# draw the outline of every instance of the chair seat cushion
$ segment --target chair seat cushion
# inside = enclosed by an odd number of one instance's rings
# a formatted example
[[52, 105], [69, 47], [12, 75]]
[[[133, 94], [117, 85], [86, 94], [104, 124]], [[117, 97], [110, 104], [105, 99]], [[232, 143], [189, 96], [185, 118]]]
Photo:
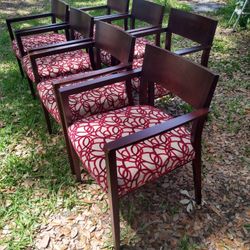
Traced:
[[[38, 72], [40, 79], [44, 80], [50, 78], [54, 78], [59, 76], [63, 76], [92, 70], [91, 65], [90, 58], [88, 53], [81, 50], [77, 50], [75, 51], [67, 52], [49, 56], [44, 57], [36, 59], [36, 63], [38, 68]], [[30, 59], [28, 55], [23, 57], [22, 62], [23, 68], [29, 78], [35, 83], [35, 78], [33, 72]]]
[[[57, 43], [66, 41], [66, 38], [64, 34], [50, 33], [44, 33], [42, 34], [33, 35], [29, 36], [25, 36], [21, 38], [24, 50], [25, 53], [29, 51], [31, 49], [43, 46]], [[19, 49], [16, 41], [15, 39], [12, 43], [12, 47], [15, 54], [20, 60], [21, 58], [21, 57]]]
[[[107, 143], [163, 122], [172, 118], [171, 116], [154, 107], [145, 105], [141, 106], [128, 106], [124, 108], [92, 116], [78, 121], [72, 124], [68, 129], [68, 133], [70, 140], [84, 167], [103, 189], [107, 192], [107, 178], [105, 160], [104, 145]], [[141, 186], [147, 182], [155, 179], [194, 159], [195, 154], [191, 142], [191, 135], [187, 128], [183, 127], [179, 127], [171, 131], [136, 144], [121, 149], [116, 152], [119, 196], [121, 196]]]
[[[125, 82], [119, 82], [114, 84], [91, 90], [83, 92], [78, 94], [70, 95], [69, 98], [70, 109], [73, 115], [73, 121], [83, 117], [87, 117], [91, 115], [99, 113], [106, 112], [110, 110], [117, 109], [128, 105], [128, 100], [127, 95], [125, 89]], [[48, 80], [42, 82], [37, 85], [37, 89], [41, 100], [43, 104], [48, 111], [55, 119], [60, 124], [60, 118], [55, 97], [54, 93], [52, 80]], [[66, 78], [68, 77], [60, 77], [60, 79]], [[70, 84], [76, 84], [76, 82]]]
[[[142, 37], [141, 38], [137, 38], [135, 44], [134, 55], [134, 59], [139, 59], [144, 57], [146, 44], [150, 44], [153, 45], [154, 43]], [[101, 50], [100, 54], [101, 60], [102, 63], [108, 66], [112, 65], [111, 64], [111, 56], [107, 51]]]
[[[156, 83], [155, 84], [155, 98], [160, 98], [170, 93], [169, 92], [169, 91], [160, 85]], [[137, 92], [139, 92], [140, 80], [140, 78], [136, 77], [137, 78], [133, 78], [131, 82], [133, 89]], [[133, 62], [133, 69], [139, 68], [142, 67], [144, 58], [139, 58], [141, 59], [134, 59]]]

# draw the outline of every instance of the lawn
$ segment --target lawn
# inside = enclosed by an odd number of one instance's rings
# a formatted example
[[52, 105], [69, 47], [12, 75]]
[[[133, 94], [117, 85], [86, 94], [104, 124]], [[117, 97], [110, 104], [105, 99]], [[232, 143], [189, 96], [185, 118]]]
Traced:
[[[227, 27], [227, 21], [232, 10], [232, 0], [227, 7], [212, 15], [220, 21], [218, 27], [210, 60], [209, 67], [220, 74], [220, 78], [211, 110], [211, 114], [204, 132], [203, 151], [203, 195], [205, 203], [202, 208], [187, 214], [186, 207], [181, 202], [188, 194], [193, 195], [192, 171], [190, 165], [180, 169], [130, 195], [122, 200], [121, 218], [122, 216], [122, 242], [126, 249], [250, 249], [250, 229], [249, 176], [250, 154], [249, 139], [250, 109], [249, 82], [250, 57], [249, 53], [250, 35], [249, 29], [239, 29], [236, 33]], [[91, 178], [86, 173], [84, 185], [76, 183], [70, 172], [66, 151], [61, 129], [54, 124], [54, 135], [48, 135], [41, 107], [38, 100], [33, 100], [29, 91], [27, 80], [21, 77], [11, 47], [4, 19], [11, 16], [41, 13], [49, 9], [48, 1], [25, 0], [27, 1], [0, 1], [0, 203], [0, 249], [42, 249], [47, 247], [51, 249], [110, 249], [112, 245], [107, 197]], [[106, 1], [78, 1], [70, 0], [71, 5], [77, 7], [101, 4]], [[161, 105], [169, 105], [169, 99], [161, 101]], [[186, 5], [178, 4], [178, 7], [189, 9]], [[41, 24], [46, 22], [41, 21], [33, 24]], [[175, 6], [175, 1], [169, 1]], [[165, 23], [167, 23], [167, 9]], [[27, 23], [21, 27], [27, 27]]]

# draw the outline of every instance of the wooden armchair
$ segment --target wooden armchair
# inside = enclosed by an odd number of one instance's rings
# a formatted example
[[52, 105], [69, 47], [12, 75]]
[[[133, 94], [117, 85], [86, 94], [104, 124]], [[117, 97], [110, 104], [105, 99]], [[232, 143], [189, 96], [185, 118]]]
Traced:
[[[110, 75], [122, 71], [130, 70], [133, 57], [133, 53], [135, 40], [132, 36], [121, 30], [116, 28], [109, 24], [101, 22], [96, 22], [96, 34], [95, 41], [91, 40], [85, 42], [77, 45], [75, 49], [85, 48], [91, 51], [95, 50], [97, 57], [97, 64], [96, 70], [91, 69], [87, 70], [83, 73], [76, 74], [54, 78], [48, 80], [42, 81], [37, 85], [37, 89], [45, 116], [49, 133], [52, 133], [50, 120], [50, 116], [54, 118], [65, 130], [65, 126], [60, 122], [60, 116], [56, 101], [58, 97], [58, 90], [64, 85], [69, 86], [74, 85], [84, 80], [96, 78], [103, 75]], [[123, 107], [133, 102], [132, 96], [126, 94], [126, 86], [125, 82], [119, 82], [112, 85], [102, 87], [74, 95], [70, 96], [71, 110], [73, 114], [74, 120], [96, 114]], [[99, 54], [101, 49], [105, 49], [119, 60], [119, 65], [102, 69], [98, 65], [100, 65], [100, 58]], [[62, 46], [61, 48], [57, 47], [53, 53], [63, 53], [74, 48], [73, 46]], [[76, 172], [77, 179], [80, 180], [80, 174]], [[71, 161], [72, 172], [75, 173], [72, 162]], [[45, 50], [43, 56], [49, 51]], [[66, 139], [66, 144], [68, 145], [67, 137]], [[121, 51], [120, 47], [124, 48]]]
[[[164, 32], [166, 36], [165, 45], [165, 49], [172, 50], [172, 38], [173, 34], [181, 36], [181, 37], [191, 41], [197, 43], [195, 46], [181, 49], [173, 52], [177, 54], [182, 56], [198, 52], [202, 52], [200, 60], [202, 65], [207, 67], [210, 53], [213, 43], [213, 41], [217, 25], [217, 21], [213, 19], [196, 14], [191, 13], [184, 11], [172, 8], [170, 11], [169, 19], [167, 28], [155, 28], [149, 29], [145, 31], [132, 33], [134, 37], [144, 36], [147, 34], [151, 34], [160, 33]], [[169, 91], [156, 84], [155, 89], [155, 94], [156, 98], [166, 95]], [[132, 85], [135, 91], [139, 92], [140, 81], [138, 78], [132, 79]], [[139, 59], [134, 62], [134, 68], [138, 68], [142, 66], [143, 62], [143, 59]]]
[[[28, 54], [23, 56], [22, 61], [22, 67], [27, 77], [32, 95], [35, 97], [35, 92], [33, 88], [33, 83], [39, 83], [40, 81], [69, 74], [82, 72], [91, 69], [95, 67], [93, 58], [89, 56], [89, 54], [81, 49], [81, 45], [90, 40], [92, 40], [94, 22], [93, 18], [86, 13], [74, 8], [70, 8], [69, 23], [55, 25], [51, 27], [40, 28], [32, 31], [28, 30], [16, 31], [17, 42], [22, 38], [28, 36], [31, 34], [39, 34], [41, 35], [50, 31], [65, 30], [65, 33], [69, 41], [62, 42], [54, 44], [46, 45], [35, 48], [29, 49]], [[62, 51], [61, 47], [64, 49], [64, 53], [56, 51]], [[81, 39], [77, 39], [80, 37], [81, 35]], [[78, 50], [74, 49], [78, 47]]]
[[[135, 43], [134, 58], [136, 59], [143, 58], [145, 52], [145, 48], [146, 44], [154, 44], [154, 43], [145, 38], [143, 34], [149, 29], [152, 31], [150, 35], [154, 35], [153, 28], [161, 28], [162, 24], [164, 12], [164, 6], [151, 2], [143, 0], [133, 0], [131, 14], [124, 15], [120, 17], [116, 17], [115, 21], [116, 20], [125, 18], [130, 20], [130, 29], [126, 31], [137, 38]], [[102, 62], [106, 65], [112, 65], [111, 56], [105, 51], [101, 51], [101, 58]], [[160, 44], [160, 32], [156, 32], [155, 37], [155, 43], [158, 47]], [[142, 21], [146, 23], [145, 27], [136, 28], [136, 21]], [[137, 36], [137, 34], [139, 31], [141, 35]], [[105, 18], [106, 22], [109, 19]], [[146, 35], [149, 33], [145, 33], [145, 37]]]
[[[137, 189], [148, 182], [153, 181], [173, 170], [192, 161], [193, 168], [195, 192], [195, 199], [197, 204], [201, 204], [201, 144], [202, 132], [216, 85], [219, 77], [207, 69], [184, 58], [170, 52], [147, 44], [144, 62], [142, 68], [83, 82], [79, 84], [60, 88], [58, 101], [62, 122], [66, 128], [67, 133], [65, 136], [69, 141], [67, 148], [76, 172], [80, 172], [79, 158], [84, 167], [108, 195], [110, 206], [113, 236], [115, 249], [120, 249], [119, 203], [119, 199], [128, 193]], [[129, 90], [129, 83], [131, 79], [138, 76], [142, 78], [140, 105], [125, 107], [74, 121], [70, 107], [69, 96], [85, 91], [89, 91], [101, 86], [108, 86], [121, 81], [126, 81]], [[195, 111], [175, 118], [154, 106], [154, 81], [173, 93], [192, 106]], [[185, 124], [191, 124], [191, 131]]]
[[52, 24], [48, 25], [39, 26], [23, 29], [23, 31], [30, 31], [38, 29], [43, 28], [53, 27], [57, 19], [61, 20], [64, 25], [68, 20], [68, 12], [69, 6], [65, 2], [58, 0], [51, 0], [51, 12], [47, 13], [32, 15], [23, 17], [19, 17], [6, 19], [6, 22], [12, 43], [12, 47], [16, 57], [19, 67], [20, 71], [23, 77], [23, 71], [21, 65], [21, 59], [26, 52], [30, 49], [50, 44], [66, 41], [66, 38], [64, 34], [53, 33], [49, 33], [41, 35], [38, 34], [34, 35], [31, 32], [30, 35], [23, 38], [19, 40], [19, 45], [15, 38], [13, 24], [36, 19], [51, 17]]
[[[91, 11], [95, 10], [106, 9], [106, 15], [100, 16], [94, 16], [95, 20], [103, 21], [107, 21], [109, 22], [121, 19], [125, 20], [124, 21], [124, 29], [127, 30], [128, 26], [127, 20], [127, 16], [129, 9], [129, 0], [107, 0], [107, 4], [105, 5], [96, 6], [92, 7], [86, 7], [80, 8], [80, 10], [85, 11]], [[116, 12], [117, 13], [112, 13], [112, 12]]]
[[[97, 51], [96, 52], [97, 63], [92, 63], [93, 66], [89, 68], [81, 68], [81, 70], [76, 72], [70, 71], [65, 75], [61, 74], [54, 78], [51, 78], [37, 82], [37, 88], [44, 112], [47, 124], [48, 130], [51, 134], [51, 128], [49, 114], [60, 124], [60, 118], [58, 109], [56, 103], [56, 97], [57, 89], [64, 85], [73, 85], [82, 80], [82, 79], [95, 78], [102, 75], [109, 74], [127, 69], [131, 69], [132, 58], [134, 46], [134, 38], [122, 30], [116, 28], [109, 24], [101, 22], [96, 22], [96, 35], [95, 40], [86, 41], [64, 46], [58, 46], [55, 48], [42, 50], [35, 52], [30, 55], [31, 59], [37, 58], [37, 54], [41, 57], [45, 57], [52, 54], [59, 60], [54, 62], [57, 63], [63, 67], [70, 67], [69, 63], [64, 66], [64, 61], [68, 60], [68, 53], [73, 52], [79, 54], [79, 49], [87, 49], [89, 54], [84, 55], [89, 61], [93, 61], [93, 50]], [[71, 107], [73, 111], [75, 119], [117, 108], [125, 105], [131, 97], [126, 96], [125, 83], [121, 82], [108, 87], [97, 89], [94, 91], [85, 92], [71, 97]], [[105, 49], [119, 60], [119, 65], [112, 67], [101, 69], [100, 58], [99, 54], [101, 49]], [[74, 62], [77, 58], [74, 55], [72, 64], [74, 67]], [[35, 76], [39, 69], [34, 67]], [[63, 59], [66, 52], [66, 59]], [[122, 46], [122, 51], [119, 47]]]

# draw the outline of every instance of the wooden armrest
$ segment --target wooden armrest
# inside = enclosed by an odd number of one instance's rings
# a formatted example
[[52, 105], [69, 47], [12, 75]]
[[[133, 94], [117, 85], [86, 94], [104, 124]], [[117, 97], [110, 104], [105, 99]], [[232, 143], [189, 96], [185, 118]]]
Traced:
[[124, 72], [111, 75], [91, 80], [86, 81], [82, 83], [80, 83], [76, 85], [66, 86], [59, 89], [59, 92], [63, 99], [67, 98], [67, 96], [89, 90], [101, 87], [108, 85], [110, 85], [117, 82], [124, 81], [128, 80], [135, 77], [139, 77], [141, 74], [141, 68], [137, 68], [139, 69], [136, 69]]
[[160, 28], [157, 26], [146, 26], [148, 27], [143, 27], [127, 30], [125, 31], [129, 33], [131, 33], [129, 34], [137, 33], [137, 32], [149, 30], [155, 28]]
[[31, 29], [30, 28], [26, 29], [16, 30], [15, 32], [15, 36], [25, 36], [32, 35], [36, 34], [49, 32], [54, 31], [65, 29], [69, 29], [70, 27], [70, 25], [66, 23], [63, 23], [59, 24], [54, 24], [46, 25], [35, 27]]
[[21, 33], [27, 31], [32, 31], [38, 29], [40, 29], [48, 27], [56, 27], [58, 26], [68, 24], [65, 22], [61, 23], [56, 23], [48, 24], [37, 26], [25, 28], [21, 29], [15, 30], [15, 33]]
[[53, 16], [53, 13], [44, 13], [42, 14], [38, 14], [22, 17], [10, 18], [6, 19], [6, 23], [8, 28], [9, 34], [12, 41], [14, 40], [14, 35], [13, 31], [12, 26], [11, 24], [16, 22], [20, 22], [34, 19], [47, 17], [52, 16]]
[[31, 53], [36, 51], [40, 51], [46, 49], [50, 49], [63, 46], [67, 45], [76, 44], [84, 42], [94, 41], [90, 38], [85, 38], [87, 39], [74, 40], [62, 42], [54, 44], [46, 45], [39, 47], [30, 49], [28, 52]]
[[94, 18], [95, 21], [113, 21], [117, 20], [124, 19], [131, 17], [131, 14], [126, 14], [128, 13], [123, 14], [117, 13], [119, 14], [114, 14], [106, 15], [95, 17]]
[[137, 37], [142, 37], [150, 35], [159, 34], [165, 32], [167, 32], [167, 28], [157, 27], [159, 28], [150, 28], [140, 31], [132, 32], [129, 34], [134, 35], [132, 36], [139, 38]]
[[5, 19], [7, 20], [5, 21], [9, 23], [20, 22], [34, 19], [47, 17], [52, 16], [54, 15], [51, 13], [43, 13], [41, 14], [36, 14], [23, 17], [18, 17]]
[[102, 9], [109, 7], [106, 5], [100, 5], [100, 6], [86, 7], [82, 7], [78, 9], [84, 11], [88, 11]]
[[[58, 105], [60, 112], [64, 114], [64, 120], [65, 124], [69, 124], [69, 122], [71, 119], [71, 115], [72, 115], [69, 107], [68, 98], [70, 95], [80, 93], [89, 90], [102, 87], [108, 85], [110, 85], [114, 83], [122, 81], [126, 81], [130, 79], [135, 77], [139, 77], [141, 74], [142, 69], [136, 69], [134, 70], [128, 71], [110, 75], [101, 77], [91, 80], [89, 80], [76, 84], [59, 88], [58, 89], [55, 93], [57, 97]], [[54, 88], [55, 90], [55, 86], [53, 84]]]
[[108, 74], [115, 73], [115, 72], [127, 69], [132, 66], [130, 65], [132, 64], [122, 64], [122, 63], [120, 64], [115, 66], [109, 67], [103, 69], [92, 71], [93, 72], [80, 73], [69, 76], [67, 78], [63, 79], [59, 79], [53, 80], [53, 85], [57, 87], [73, 82], [84, 80], [95, 77], [97, 77]]
[[51, 55], [58, 54], [70, 51], [73, 51], [81, 49], [93, 47], [95, 43], [92, 39], [91, 41], [87, 42], [81, 41], [82, 42], [77, 42], [69, 45], [65, 45], [59, 46], [55, 48], [47, 49], [40, 50], [29, 53], [30, 58], [31, 60]]
[[180, 55], [185, 55], [193, 53], [204, 50], [205, 49], [211, 48], [209, 47], [211, 46], [206, 46], [200, 45], [199, 46], [189, 47], [191, 48], [186, 48], [175, 51], [174, 52], [175, 54]]
[[208, 109], [203, 108], [205, 109], [199, 109], [193, 112], [174, 118], [167, 121], [151, 127], [135, 133], [121, 138], [111, 142], [107, 143], [104, 148], [107, 153], [118, 150], [120, 149], [142, 141], [161, 134], [165, 133], [178, 127], [186, 124], [202, 117], [207, 116], [208, 112]]

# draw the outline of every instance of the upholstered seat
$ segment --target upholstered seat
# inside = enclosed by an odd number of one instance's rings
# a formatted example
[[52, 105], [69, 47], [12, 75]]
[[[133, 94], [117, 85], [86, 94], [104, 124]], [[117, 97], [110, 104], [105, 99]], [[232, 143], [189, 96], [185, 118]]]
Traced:
[[[95, 115], [78, 121], [72, 124], [68, 129], [68, 134], [71, 142], [76, 152], [83, 163], [84, 167], [104, 190], [107, 191], [107, 179], [104, 148], [105, 143], [109, 142], [134, 133], [163, 122], [172, 118], [171, 116], [154, 107], [145, 105], [143, 106], [128, 106], [124, 108], [109, 112]], [[121, 196], [141, 186], [148, 181], [156, 179], [160, 176], [194, 159], [195, 154], [190, 140], [190, 132], [184, 127], [180, 127], [171, 131], [136, 144], [121, 149], [116, 151], [117, 162], [118, 186], [118, 193]]]
[[[87, 117], [91, 115], [99, 113], [106, 112], [110, 110], [117, 109], [126, 106], [128, 103], [127, 95], [125, 89], [125, 82], [121, 82], [106, 86], [77, 94], [69, 96], [70, 109], [73, 115], [73, 119], [76, 120], [83, 117]], [[55, 118], [58, 123], [60, 123], [60, 119], [55, 97], [52, 84], [52, 80], [48, 80], [42, 82], [37, 85], [37, 89], [41, 100], [43, 104], [50, 114]], [[68, 78], [66, 77], [60, 77], [59, 79]]]
[[[159, 98], [164, 96], [170, 93], [169, 92], [169, 91], [160, 85], [156, 83], [155, 84], [155, 98]], [[132, 84], [133, 89], [137, 92], [139, 92], [140, 80], [139, 78], [133, 78], [131, 82]], [[134, 59], [133, 64], [133, 69], [140, 68], [142, 67], [144, 58], [139, 58], [141, 59]]]
[[[58, 43], [67, 41], [66, 40], [66, 38], [64, 34], [50, 33], [44, 33], [46, 34], [42, 34], [27, 36], [21, 37], [24, 51], [26, 53], [31, 49], [32, 49], [43, 46]], [[13, 50], [16, 56], [20, 59], [21, 59], [21, 55], [16, 40], [13, 40], [12, 45]]]
[[[134, 59], [140, 59], [144, 57], [145, 52], [145, 48], [146, 44], [154, 44], [154, 43], [148, 40], [143, 37], [139, 38], [137, 38], [135, 43], [134, 54]], [[100, 54], [101, 58], [101, 62], [106, 65], [110, 66], [111, 64], [111, 55], [105, 51], [103, 49]]]
[[[36, 65], [37, 63], [39, 77], [44, 80], [48, 78], [54, 78], [59, 76], [63, 76], [91, 70], [91, 65], [90, 58], [88, 53], [82, 50], [73, 51], [57, 54], [36, 59]], [[33, 72], [30, 59], [28, 55], [23, 57], [22, 63], [24, 70], [30, 79], [35, 83], [35, 78]]]

